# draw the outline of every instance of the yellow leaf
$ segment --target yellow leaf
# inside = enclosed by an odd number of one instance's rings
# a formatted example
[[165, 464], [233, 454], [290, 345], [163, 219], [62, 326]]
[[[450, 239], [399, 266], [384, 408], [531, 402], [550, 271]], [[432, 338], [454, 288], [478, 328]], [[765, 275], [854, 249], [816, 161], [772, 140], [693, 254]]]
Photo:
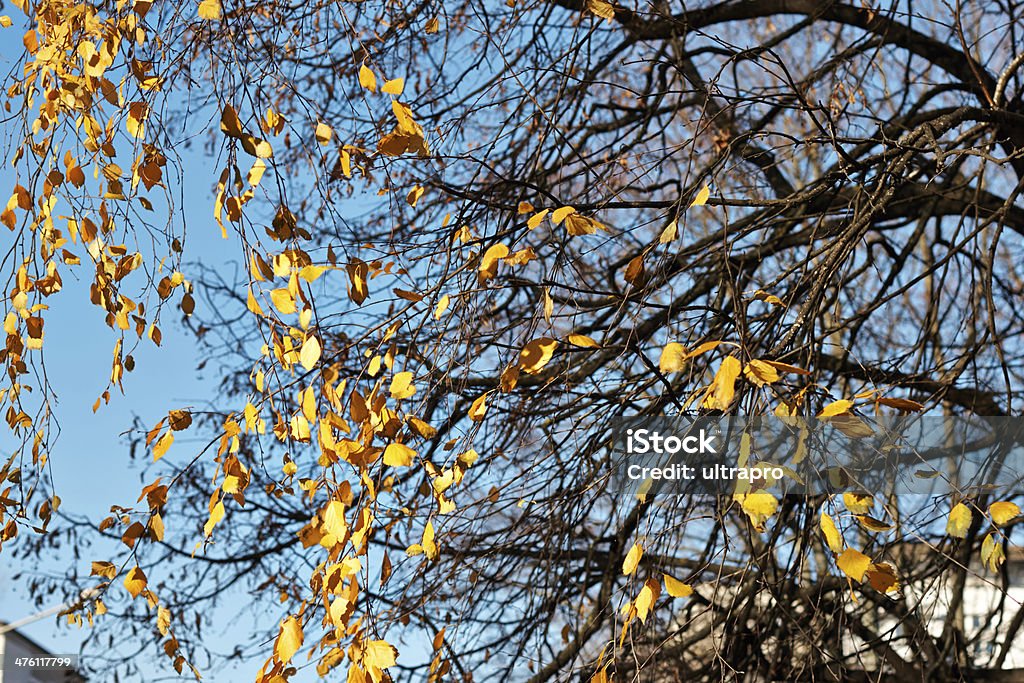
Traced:
[[644, 624], [647, 617], [657, 598], [660, 594], [661, 588], [660, 582], [650, 577], [645, 583], [634, 603], [637, 615]]
[[598, 348], [599, 344], [595, 340], [588, 336], [580, 334], [569, 334], [568, 339], [569, 343], [575, 346], [583, 348]]
[[851, 578], [859, 582], [863, 580], [865, 573], [871, 565], [871, 561], [868, 556], [855, 549], [849, 548], [842, 552], [836, 560], [838, 566], [841, 571]]
[[723, 342], [719, 341], [709, 341], [701, 344], [686, 354], [686, 359], [692, 359], [716, 348]]
[[1014, 503], [1005, 501], [991, 503], [989, 507], [989, 514], [994, 524], [998, 526], [1002, 526], [1020, 514], [1020, 507]]
[[424, 28], [424, 32], [428, 34], [436, 34], [439, 29], [439, 21], [437, 17], [434, 17], [428, 20]]
[[153, 450], [154, 461], [158, 460], [164, 456], [174, 441], [174, 437], [171, 431], [169, 429], [155, 444]]
[[534, 206], [526, 201], [520, 201], [517, 208], [517, 213], [520, 215], [526, 214], [534, 211]]
[[674, 219], [664, 228], [659, 237], [659, 243], [664, 244], [671, 242], [677, 239], [677, 234], [678, 230], [677, 223]]
[[853, 402], [846, 399], [842, 399], [833, 402], [825, 406], [821, 412], [816, 416], [819, 418], [827, 418], [847, 413], [853, 406]]
[[550, 210], [548, 209], [544, 209], [539, 212], [535, 214], [528, 220], [527, 224], [529, 229], [532, 230], [536, 228], [541, 224], [548, 214]]
[[407, 421], [412, 431], [421, 438], [428, 439], [434, 438], [437, 434], [437, 429], [432, 426], [428, 423], [414, 416], [408, 416]]
[[484, 253], [479, 268], [479, 282], [482, 284], [497, 275], [498, 262], [509, 255], [509, 248], [504, 244], [500, 243], [490, 246]]
[[754, 384], [759, 387], [771, 384], [779, 380], [780, 376], [775, 368], [766, 362], [758, 359], [753, 359], [747, 365], [744, 371], [744, 375]]
[[331, 500], [324, 509], [323, 516], [323, 527], [326, 532], [335, 537], [339, 543], [344, 539], [347, 534], [348, 527], [345, 516], [345, 507], [343, 503], [339, 501]]
[[611, 21], [614, 19], [614, 6], [605, 0], [586, 0], [586, 9], [598, 17]]
[[389, 390], [392, 397], [396, 399], [404, 399], [412, 397], [417, 391], [416, 385], [412, 384], [413, 373], [408, 371], [404, 371], [395, 374], [391, 382]]
[[170, 610], [162, 606], [158, 608], [157, 625], [158, 630], [162, 635], [166, 636], [169, 630], [171, 619], [171, 614]]
[[6, 28], [12, 26], [12, 21], [9, 16], [5, 15], [0, 16], [0, 27]]
[[450, 298], [448, 294], [445, 294], [439, 299], [434, 312], [434, 319], [439, 320], [448, 308], [450, 304]]
[[628, 552], [623, 562], [622, 569], [623, 575], [629, 576], [635, 572], [643, 554], [643, 549], [639, 543], [634, 543]]
[[296, 303], [294, 298], [287, 288], [278, 288], [270, 292], [272, 302], [274, 306], [281, 314], [288, 315], [296, 312]]
[[202, 0], [199, 5], [198, 10], [198, 14], [201, 19], [208, 20], [217, 20], [221, 18], [222, 12], [222, 8], [220, 0]]
[[577, 213], [572, 213], [565, 217], [565, 226], [567, 231], [570, 236], [579, 236], [592, 234], [596, 233], [598, 229], [607, 229], [603, 225], [594, 219], [589, 217], [583, 216]]
[[659, 361], [659, 369], [663, 374], [667, 374], [675, 372], [680, 372], [684, 369], [687, 356], [686, 348], [681, 344], [677, 342], [670, 342], [662, 349]]
[[211, 511], [208, 519], [204, 526], [204, 533], [206, 537], [211, 536], [214, 528], [223, 518], [225, 514], [225, 508], [223, 502], [219, 500]]
[[363, 63], [360, 68], [358, 76], [359, 84], [362, 87], [372, 92], [376, 92], [377, 86], [376, 78], [373, 72]]
[[843, 538], [834, 521], [827, 513], [822, 512], [820, 518], [820, 527], [827, 544], [831, 551], [835, 553], [841, 552], [843, 548]]
[[999, 567], [1005, 560], [1005, 552], [1002, 543], [997, 540], [994, 534], [988, 533], [984, 539], [981, 550], [981, 558], [983, 565], [993, 572], [997, 572]]
[[520, 352], [519, 365], [522, 370], [528, 374], [537, 374], [548, 364], [557, 346], [557, 341], [549, 338], [538, 338], [529, 342]]
[[669, 595], [676, 598], [683, 598], [692, 595], [693, 591], [692, 586], [684, 582], [678, 580], [667, 574], [663, 574], [663, 578], [666, 590]]
[[318, 122], [315, 131], [315, 138], [320, 145], [325, 146], [331, 141], [333, 134], [333, 129], [328, 125], [322, 122]]
[[117, 574], [117, 568], [113, 563], [105, 561], [93, 561], [91, 564], [91, 571], [90, 575], [113, 579]]
[[973, 519], [973, 515], [970, 509], [964, 503], [958, 503], [951, 511], [948, 518], [946, 529], [947, 534], [953, 537], [962, 539], [966, 537], [969, 528]]
[[486, 392], [474, 400], [468, 412], [469, 417], [473, 421], [482, 421], [487, 410], [486, 402], [488, 394]]
[[737, 498], [740, 500], [743, 511], [747, 514], [756, 530], [763, 531], [765, 523], [778, 509], [778, 500], [770, 493], [763, 491], [757, 491], [749, 494], [737, 494]]
[[128, 572], [124, 581], [124, 585], [133, 598], [137, 597], [147, 588], [147, 579], [145, 574], [142, 569], [137, 566]]
[[[396, 665], [397, 659], [397, 650], [391, 645], [383, 640], [374, 640], [363, 644], [363, 654], [362, 663], [363, 667], [371, 671], [379, 671]], [[373, 680], [381, 680], [378, 678], [373, 678]]]
[[893, 525], [884, 522], [868, 515], [856, 515], [856, 518], [859, 524], [866, 529], [873, 532], [884, 532], [892, 529]]
[[705, 205], [710, 196], [710, 188], [706, 183], [701, 190], [697, 194], [689, 206], [692, 207]]
[[874, 505], [874, 501], [871, 495], [865, 494], [848, 492], [843, 494], [843, 499], [845, 507], [852, 513], [856, 515], [862, 515], [868, 513]]
[[300, 362], [307, 370], [311, 370], [315, 367], [321, 356], [322, 350], [320, 342], [314, 335], [310, 335], [303, 344], [300, 351]]
[[381, 89], [382, 93], [394, 95], [401, 95], [404, 89], [404, 78], [398, 78], [386, 81]]
[[727, 410], [732, 402], [735, 394], [735, 384], [742, 370], [742, 363], [735, 356], [727, 356], [722, 362], [716, 374], [708, 394], [703, 403], [703, 407], [711, 409]]
[[556, 225], [561, 224], [565, 218], [576, 211], [574, 207], [569, 206], [565, 206], [555, 210], [552, 215], [552, 222]]
[[432, 524], [429, 520], [424, 529], [421, 541], [421, 545], [424, 553], [429, 560], [436, 560], [439, 556], [439, 549], [435, 541], [435, 532]]
[[290, 616], [281, 623], [279, 634], [274, 645], [274, 654], [278, 661], [284, 664], [289, 662], [302, 646], [304, 638], [303, 630], [301, 622], [295, 616]]
[[383, 459], [385, 465], [405, 467], [411, 466], [416, 455], [415, 450], [403, 444], [397, 443], [391, 443], [385, 449]]

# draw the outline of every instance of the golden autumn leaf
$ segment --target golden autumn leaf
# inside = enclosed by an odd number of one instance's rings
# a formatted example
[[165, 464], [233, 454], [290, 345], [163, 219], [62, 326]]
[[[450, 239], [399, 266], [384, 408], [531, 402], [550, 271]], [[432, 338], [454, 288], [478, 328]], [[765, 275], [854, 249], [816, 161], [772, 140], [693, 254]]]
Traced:
[[645, 583], [633, 604], [638, 618], [644, 623], [660, 593], [661, 589], [661, 583], [653, 578], [649, 578]]
[[385, 448], [383, 456], [384, 465], [406, 467], [411, 466], [416, 455], [415, 450], [403, 444], [397, 443], [391, 443]]
[[358, 77], [359, 85], [364, 88], [372, 92], [376, 92], [377, 88], [377, 80], [372, 70], [364, 63], [360, 67]]
[[599, 344], [592, 338], [588, 336], [580, 334], [570, 334], [568, 337], [568, 342], [574, 346], [582, 348], [598, 348]]
[[817, 416], [819, 418], [827, 418], [847, 413], [854, 405], [852, 401], [845, 399], [834, 401], [825, 406]]
[[988, 511], [993, 523], [998, 526], [1002, 526], [1019, 515], [1021, 511], [1019, 506], [1013, 502], [1003, 501], [991, 503]]
[[550, 210], [548, 209], [544, 209], [539, 212], [535, 214], [528, 220], [527, 225], [530, 230], [537, 228], [543, 221], [547, 216]]
[[[383, 640], [375, 640], [363, 643], [362, 664], [368, 671], [374, 672], [378, 675], [383, 670], [396, 665], [397, 661], [397, 649], [393, 646]], [[380, 680], [378, 677], [373, 680]]]
[[596, 233], [598, 229], [607, 229], [600, 223], [592, 218], [575, 213], [570, 213], [564, 220], [567, 233], [571, 236], [579, 236], [592, 234]]
[[399, 399], [404, 399], [412, 397], [417, 392], [417, 387], [412, 383], [413, 377], [413, 373], [408, 371], [403, 371], [395, 374], [390, 384], [389, 391], [392, 398]]
[[546, 366], [551, 359], [557, 346], [557, 341], [549, 338], [538, 338], [531, 341], [521, 350], [519, 360], [519, 367], [528, 374], [537, 374]]
[[856, 515], [861, 515], [866, 514], [870, 511], [874, 504], [874, 500], [872, 496], [867, 494], [851, 492], [843, 493], [843, 501], [846, 508], [852, 513]]
[[689, 207], [701, 206], [705, 205], [710, 197], [710, 187], [706, 183], [690, 203]]
[[863, 580], [865, 573], [871, 565], [871, 561], [869, 557], [856, 549], [848, 548], [842, 552], [836, 560], [837, 565], [840, 570], [849, 577], [859, 582]]
[[385, 82], [380, 91], [383, 93], [399, 96], [397, 95], [401, 95], [404, 89], [404, 78], [397, 78]]
[[326, 532], [333, 536], [340, 542], [347, 534], [348, 527], [345, 516], [345, 507], [343, 503], [336, 500], [331, 500], [325, 507], [323, 513], [323, 527]]
[[946, 533], [952, 537], [961, 539], [966, 538], [967, 533], [973, 519], [973, 514], [970, 509], [963, 503], [959, 503], [954, 506], [949, 514], [946, 527]]
[[115, 578], [117, 574], [117, 568], [113, 563], [106, 561], [93, 561], [91, 564], [91, 570], [90, 575], [111, 579]]
[[425, 439], [433, 439], [437, 434], [437, 429], [432, 426], [428, 423], [415, 416], [407, 416], [407, 421], [411, 430], [418, 436]]
[[225, 507], [223, 501], [218, 501], [211, 510], [207, 521], [204, 526], [204, 534], [207, 538], [212, 535], [214, 527], [225, 517]]
[[844, 543], [843, 538], [834, 521], [831, 516], [823, 511], [820, 516], [820, 527], [828, 547], [834, 553], [838, 553], [842, 552]]
[[892, 529], [893, 525], [877, 519], [868, 515], [856, 515], [855, 517], [858, 523], [864, 528], [873, 532], [884, 532]]
[[677, 598], [684, 598], [692, 595], [693, 589], [691, 585], [678, 580], [667, 574], [663, 574], [663, 579], [667, 593], [671, 596]]
[[678, 230], [677, 223], [674, 219], [663, 229], [659, 236], [659, 244], [667, 244], [677, 239]]
[[315, 139], [321, 146], [325, 146], [330, 143], [333, 136], [333, 129], [327, 124], [322, 122], [318, 122], [315, 129]]
[[677, 342], [670, 342], [662, 349], [659, 361], [659, 369], [663, 374], [667, 374], [675, 372], [680, 372], [684, 369], [687, 358], [687, 351], [684, 345]]
[[778, 500], [771, 494], [765, 491], [756, 491], [748, 494], [736, 494], [736, 498], [740, 501], [743, 511], [747, 514], [756, 530], [764, 531], [766, 521], [778, 510]]
[[222, 8], [220, 0], [202, 0], [198, 7], [198, 16], [202, 19], [211, 21], [220, 19], [222, 15]]
[[446, 294], [439, 299], [433, 314], [435, 320], [439, 320], [447, 310], [450, 304], [450, 296]]
[[424, 32], [428, 34], [436, 34], [439, 29], [439, 20], [437, 17], [433, 17], [428, 20], [424, 28]]
[[282, 663], [289, 663], [302, 646], [304, 639], [303, 627], [299, 619], [294, 616], [289, 616], [280, 624], [280, 631], [274, 645], [274, 654], [278, 661]]
[[421, 541], [423, 552], [429, 560], [436, 560], [439, 556], [439, 549], [436, 543], [434, 529], [432, 522], [428, 521], [424, 529]]
[[556, 225], [560, 225], [565, 219], [568, 216], [575, 213], [576, 209], [571, 206], [564, 206], [557, 209], [552, 213], [552, 222]]
[[147, 577], [141, 568], [137, 566], [129, 571], [124, 580], [124, 584], [132, 598], [136, 598], [147, 588]]
[[727, 356], [722, 362], [716, 374], [706, 397], [702, 405], [706, 408], [711, 409], [727, 410], [732, 402], [735, 394], [735, 384], [742, 370], [742, 363], [734, 356]]
[[638, 543], [634, 543], [624, 559], [622, 566], [622, 571], [623, 575], [628, 576], [632, 575], [635, 571], [643, 555], [643, 547]]
[[153, 450], [154, 461], [158, 460], [164, 456], [174, 441], [174, 434], [169, 430], [156, 441]]
[[490, 246], [483, 254], [479, 267], [479, 282], [482, 284], [488, 280], [493, 278], [497, 275], [498, 265], [499, 261], [508, 256], [510, 252], [508, 247], [502, 243]]
[[1005, 561], [1005, 551], [1002, 544], [993, 533], [988, 533], [985, 538], [982, 545], [980, 557], [983, 565], [993, 572], [997, 572], [1002, 563]]
[[777, 371], [773, 366], [762, 360], [756, 359], [751, 359], [744, 370], [745, 377], [752, 383], [759, 387], [762, 387], [773, 383], [779, 381], [780, 377]]
[[586, 10], [599, 17], [610, 21], [614, 20], [614, 6], [605, 0], [586, 0]]
[[472, 421], [482, 421], [487, 411], [487, 406], [486, 404], [488, 393], [484, 393], [472, 402], [468, 415]]
[[303, 344], [300, 350], [300, 362], [306, 370], [311, 370], [315, 367], [321, 356], [322, 350], [320, 342], [314, 335], [310, 335]]

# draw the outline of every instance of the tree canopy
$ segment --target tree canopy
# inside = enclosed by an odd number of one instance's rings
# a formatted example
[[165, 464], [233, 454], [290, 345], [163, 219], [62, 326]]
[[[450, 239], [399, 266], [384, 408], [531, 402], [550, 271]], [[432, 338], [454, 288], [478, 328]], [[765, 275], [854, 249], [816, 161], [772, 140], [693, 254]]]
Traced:
[[[37, 556], [76, 547], [92, 563], [36, 590], [101, 589], [65, 617], [94, 625], [89, 647], [124, 639], [180, 672], [217, 676], [203, 638], [211, 613], [233, 612], [257, 625], [237, 645], [259, 683], [279, 683], [310, 667], [329, 680], [767, 680], [949, 680], [1004, 666], [1024, 613], [1012, 600], [999, 601], [980, 628], [963, 623], [963, 586], [973, 576], [999, 587], [1020, 508], [990, 492], [959, 492], [924, 503], [877, 491], [778, 497], [768, 489], [730, 495], [623, 496], [609, 485], [608, 433], [620, 419], [683, 413], [858, 420], [893, 414], [1014, 417], [1022, 410], [1024, 50], [1017, 0], [969, 2], [746, 0], [647, 3], [601, 0], [414, 1], [14, 0], [2, 37], [24, 45], [4, 82], [4, 134], [13, 183], [5, 210], [3, 411], [17, 450], [0, 466], [0, 552]], [[151, 482], [101, 521], [62, 516], [47, 471], [63, 466], [44, 352], [60, 353], [62, 340], [44, 337], [49, 304], [70, 276], [90, 281], [87, 303], [109, 325], [113, 366], [94, 410], [131, 409], [120, 388], [137, 350], [182, 327], [215, 359], [221, 377], [215, 402], [137, 417], [130, 444]], [[200, 198], [183, 190], [195, 154], [206, 153], [217, 167]], [[190, 232], [223, 234], [218, 253], [190, 251]], [[118, 554], [93, 558], [87, 548], [99, 536], [122, 540]], [[105, 671], [133, 672], [135, 659], [99, 658]], [[921, 595], [944, 593], [955, 587], [939, 615]], [[198, 204], [203, 221], [183, 219]]]

